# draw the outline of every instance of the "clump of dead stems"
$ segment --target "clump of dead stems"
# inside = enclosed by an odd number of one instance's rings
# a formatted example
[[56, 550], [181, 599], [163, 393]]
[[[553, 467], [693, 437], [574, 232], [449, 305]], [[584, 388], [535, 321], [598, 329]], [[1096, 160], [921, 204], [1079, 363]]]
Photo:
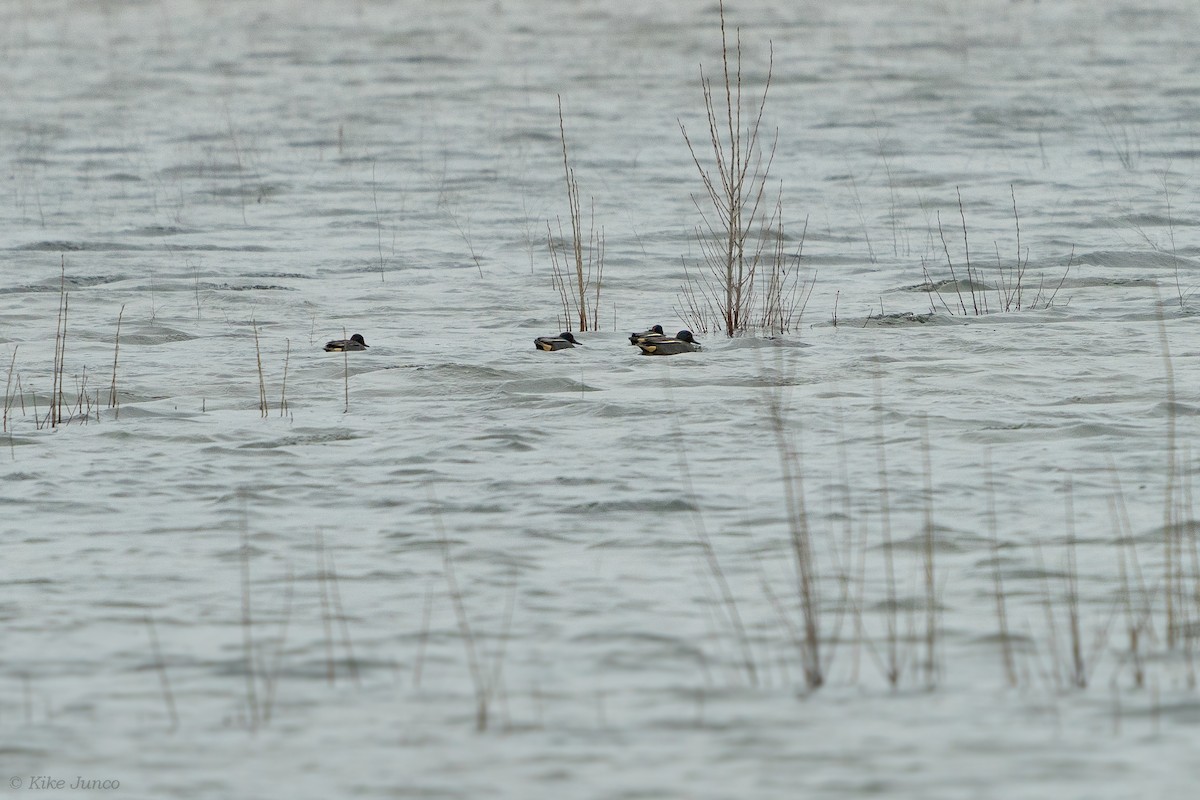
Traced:
[[713, 84], [701, 65], [701, 81], [712, 153], [712, 165], [705, 165], [681, 120], [680, 129], [703, 184], [705, 201], [692, 197], [703, 222], [696, 229], [703, 262], [699, 275], [688, 274], [681, 291], [679, 312], [692, 329], [703, 332], [721, 330], [729, 337], [756, 327], [768, 332], [785, 333], [796, 324], [813, 285], [800, 281], [797, 265], [803, 245], [803, 235], [793, 255], [785, 252], [781, 185], [773, 208], [768, 210], [766, 186], [778, 143], [778, 130], [765, 150], [760, 137], [763, 116], [773, 73], [773, 47], [770, 51], [766, 81], [756, 107], [744, 105], [740, 28], [736, 30], [731, 55], [722, 2], [720, 6], [724, 103], [714, 98]]
[[[1022, 247], [1019, 215], [1014, 188], [1010, 186], [1016, 236], [1016, 256], [1013, 264], [1005, 264], [1001, 256], [998, 243], [994, 243], [996, 264], [994, 286], [990, 288], [986, 285], [983, 269], [972, 263], [967, 227], [961, 194], [956, 188], [961, 223], [966, 277], [961, 281], [956, 271], [938, 211], [937, 218], [938, 234], [942, 245], [950, 277], [949, 281], [936, 281], [930, 276], [928, 265], [923, 265], [923, 273], [926, 280], [925, 289], [936, 296], [942, 307], [949, 314], [976, 315], [1027, 310], [1040, 310], [1052, 307], [1073, 265], [1073, 248], [1059, 281], [1051, 288], [1047, 286], [1041, 273], [1036, 287], [1029, 287], [1026, 282], [1029, 265], [1029, 250]], [[953, 289], [955, 295], [948, 304], [942, 289]], [[931, 300], [931, 310], [936, 311], [936, 304]], [[968, 296], [963, 296], [965, 283]]]
[[561, 309], [560, 323], [565, 330], [572, 330], [577, 321], [579, 330], [599, 330], [599, 308], [603, 276], [605, 242], [603, 228], [596, 230], [594, 199], [591, 204], [588, 231], [583, 230], [579, 187], [569, 159], [561, 101], [559, 96], [559, 117], [563, 164], [568, 201], [571, 232], [568, 252], [564, 252], [568, 245], [559, 217], [557, 239], [548, 222], [547, 229], [547, 242], [552, 264], [552, 283], [560, 295]]

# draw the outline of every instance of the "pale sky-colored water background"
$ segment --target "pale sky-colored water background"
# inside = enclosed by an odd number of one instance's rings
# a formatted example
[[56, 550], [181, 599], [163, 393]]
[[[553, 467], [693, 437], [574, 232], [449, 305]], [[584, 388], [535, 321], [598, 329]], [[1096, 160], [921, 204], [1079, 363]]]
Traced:
[[[120, 781], [95, 796], [156, 797], [1182, 797], [1193, 791], [1200, 722], [1191, 648], [1198, 613], [1191, 521], [1200, 347], [1195, 330], [1200, 7], [1111, 2], [736, 3], [727, 22], [741, 28], [746, 89], [758, 91], [774, 57], [763, 130], [779, 138], [769, 186], [782, 192], [789, 248], [804, 244], [797, 275], [816, 284], [800, 325], [783, 338], [702, 336], [705, 352], [667, 359], [639, 358], [624, 337], [655, 322], [676, 330], [684, 267], [696, 268], [699, 181], [678, 125], [704, 140], [699, 64], [714, 75], [720, 58], [719, 15], [711, 3], [556, 2], [330, 3], [280, 2], [9, 2], [0, 7], [0, 376], [9, 385], [0, 510], [4, 655], [0, 665], [0, 786], [41, 776]], [[575, 351], [535, 353], [531, 338], [560, 331], [545, 230], [566, 214], [557, 107], [560, 96], [576, 176], [607, 242], [600, 328]], [[801, 624], [779, 455], [767, 408], [772, 387], [783, 387], [820, 579], [826, 685], [808, 692], [792, 634]], [[1000, 276], [1018, 259], [1015, 198], [1030, 310], [974, 316], [949, 287], [938, 298], [920, 287], [965, 267], [962, 224], [992, 312]], [[44, 427], [63, 273], [69, 297], [64, 385], [101, 401], [89, 421]], [[445, 571], [448, 551], [489, 698], [488, 730], [476, 732], [476, 691]], [[933, 514], [936, 670], [926, 664], [925, 512]], [[1070, 686], [1072, 575], [1087, 688]], [[1008, 685], [995, 605], [1001, 575], [1017, 686]], [[373, 346], [345, 360], [320, 344], [357, 331]], [[743, 643], [703, 546], [705, 536], [746, 631]], [[107, 403], [120, 310], [119, 416]], [[1164, 570], [1164, 530], [1184, 531], [1175, 571]], [[256, 329], [271, 416], [260, 419]], [[890, 621], [899, 678], [889, 686]], [[935, 312], [929, 322], [875, 316]]]

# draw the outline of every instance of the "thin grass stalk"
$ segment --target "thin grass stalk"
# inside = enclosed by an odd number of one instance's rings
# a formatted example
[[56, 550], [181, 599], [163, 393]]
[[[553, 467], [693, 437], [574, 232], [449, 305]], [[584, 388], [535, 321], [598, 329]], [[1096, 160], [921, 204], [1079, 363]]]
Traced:
[[[14, 345], [6, 380], [3, 411], [3, 423], [2, 430], [8, 433], [8, 422], [10, 409], [12, 408], [12, 396], [10, 393], [12, 385], [13, 372], [15, 367], [15, 361], [19, 345]], [[19, 385], [19, 376], [18, 378], [18, 387]]]
[[[751, 686], [758, 686], [758, 672], [748, 636], [735, 598], [706, 529], [702, 515], [699, 510], [699, 501], [690, 476], [690, 471], [682, 429], [677, 414], [671, 417], [678, 446], [677, 455], [678, 473], [682, 478], [684, 488], [691, 501], [690, 506], [694, 532], [700, 545], [711, 575], [719, 590], [723, 609], [741, 650], [742, 665]], [[666, 388], [668, 406], [673, 406], [669, 379]]]
[[933, 516], [933, 480], [927, 417], [922, 417], [922, 438], [923, 464], [925, 480], [924, 493], [923, 547], [922, 547], [926, 613], [925, 638], [926, 651], [925, 660], [926, 688], [931, 690], [935, 687], [940, 674], [937, 644], [938, 630], [938, 603], [936, 587], [935, 562], [936, 538]]
[[[1192, 603], [1184, 605], [1193, 616], [1200, 610], [1200, 551], [1197, 546], [1195, 517], [1193, 499], [1193, 472], [1186, 471], [1183, 484], [1184, 500], [1179, 515], [1180, 519], [1187, 520], [1186, 529], [1180, 531], [1180, 547], [1183, 548], [1183, 539], [1186, 534], [1191, 563]], [[1193, 690], [1196, 685], [1196, 674], [1194, 654], [1194, 637], [1192, 633], [1194, 626], [1189, 625], [1183, 638], [1184, 656], [1188, 672], [1188, 687]], [[1190, 463], [1190, 448], [1185, 448], [1183, 459], [1184, 464]]]
[[1178, 628], [1176, 619], [1177, 590], [1176, 572], [1178, 568], [1177, 549], [1177, 539], [1174, 498], [1178, 472], [1176, 429], [1176, 395], [1173, 363], [1160, 299], [1157, 310], [1157, 319], [1166, 388], [1167, 438], [1167, 476], [1163, 502], [1164, 583], [1167, 647], [1173, 650], [1177, 644]]
[[1072, 245], [1067, 265], [1061, 278], [1053, 291], [1045, 302], [1044, 307], [1049, 308], [1053, 306], [1056, 297], [1063, 285], [1073, 264], [1075, 246]]
[[263, 721], [264, 725], [269, 724], [272, 717], [281, 670], [282, 660], [285, 650], [292, 607], [294, 583], [294, 575], [289, 562], [287, 569], [287, 577], [283, 617], [280, 623], [280, 630], [276, 640], [272, 662], [265, 675], [264, 682]]
[[1078, 577], [1075, 554], [1076, 542], [1073, 502], [1073, 482], [1068, 477], [1065, 492], [1067, 537], [1064, 559], [1064, 585], [1071, 658], [1069, 675], [1071, 683], [1078, 689], [1086, 689], [1088, 682], [1086, 662], [1083, 655], [1078, 588]]
[[317, 579], [323, 631], [324, 635], [323, 639], [326, 658], [326, 671], [327, 683], [332, 687], [336, 681], [336, 664], [334, 656], [334, 641], [333, 636], [331, 602], [329, 596], [327, 569], [323, 533], [319, 527], [315, 532], [315, 550], [317, 562]]
[[161, 652], [157, 635], [152, 616], [148, 613], [144, 618], [147, 627], [155, 668], [159, 676], [161, 688], [170, 723], [168, 731], [172, 733], [178, 729], [179, 720], [173, 695], [164, 660]]
[[703, 639], [704, 645], [698, 648], [702, 652], [707, 652], [708, 647], [717, 652], [716, 663], [723, 675], [727, 686], [741, 686], [741, 674], [739, 670], [742, 666], [740, 658], [736, 653], [729, 658], [725, 658], [726, 637], [721, 634], [732, 626], [726, 615], [722, 614], [722, 603], [720, 592], [714, 587], [710, 569], [701, 569], [698, 564], [695, 571], [697, 580], [704, 590], [704, 600], [701, 604], [704, 616], [705, 634]]
[[[343, 350], [343, 366], [344, 388], [344, 414], [349, 413], [348, 369], [348, 352]], [[345, 329], [343, 327], [343, 339], [348, 338], [346, 335]]]
[[887, 665], [886, 676], [890, 685], [895, 688], [900, 680], [902, 669], [899, 647], [898, 622], [899, 607], [897, 595], [893, 546], [890, 524], [890, 499], [887, 475], [886, 442], [884, 423], [882, 384], [880, 376], [877, 371], [874, 377], [876, 398], [878, 449], [878, 482], [879, 488], [881, 541], [885, 567], [887, 640]]
[[964, 247], [966, 266], [975, 315], [979, 316], [981, 312], [976, 294], [975, 286], [975, 282], [972, 276], [972, 269], [969, 254], [969, 243], [967, 233], [967, 227], [960, 189], [956, 186], [956, 191], [963, 231]]
[[64, 400], [63, 393], [63, 383], [65, 368], [65, 351], [67, 335], [67, 320], [69, 308], [69, 296], [65, 289], [65, 256], [61, 259], [59, 308], [56, 326], [56, 340], [48, 420], [51, 428], [55, 428], [63, 422], [62, 413]]
[[[1110, 453], [1109, 458], [1109, 469], [1114, 479], [1114, 492], [1110, 499], [1110, 504], [1115, 510], [1109, 514], [1117, 526], [1123, 599], [1126, 605], [1127, 627], [1131, 657], [1134, 663], [1136, 688], [1144, 688], [1146, 674], [1140, 648], [1143, 637], [1147, 636], [1153, 640], [1157, 638], [1153, 626], [1153, 613], [1152, 592], [1146, 585], [1138, 554], [1122, 486], [1115, 462]], [[1134, 591], [1138, 600], [1136, 607], [1133, 602]]]
[[797, 626], [781, 600], [771, 587], [769, 579], [760, 560], [758, 564], [760, 575], [760, 585], [764, 594], [775, 613], [782, 627], [798, 653], [804, 654], [805, 644], [803, 638]]
[[964, 299], [962, 295], [961, 286], [956, 276], [952, 261], [948, 249], [948, 245], [945, 238], [940, 218], [940, 209], [937, 213], [938, 232], [940, 236], [946, 258], [952, 281], [954, 282], [955, 288], [963, 315], [967, 313]]
[[[804, 471], [800, 453], [791, 443], [787, 434], [783, 387], [773, 390], [768, 388], [766, 396], [768, 417], [775, 439], [780, 461], [789, 536], [797, 582], [797, 590], [803, 624], [800, 654], [807, 689], [812, 692], [824, 685], [825, 679], [821, 650], [821, 614], [818, 572], [807, 513], [803, 479]], [[783, 351], [777, 351], [780, 373], [783, 369]]]
[[57, 393], [54, 399], [55, 417], [59, 425], [64, 423], [63, 413], [65, 398], [64, 380], [65, 376], [65, 351], [68, 335], [69, 301], [69, 294], [63, 294], [61, 348], [59, 354], [59, 360], [57, 370]]
[[504, 689], [503, 671], [507, 650], [511, 637], [511, 628], [515, 610], [517, 591], [516, 573], [514, 571], [503, 613], [503, 621], [498, 648], [492, 658], [492, 665], [490, 677], [488, 681], [488, 696], [497, 695], [507, 719], [507, 693]]
[[429, 586], [426, 586], [422, 614], [422, 622], [418, 640], [417, 654], [414, 660], [413, 679], [413, 689], [419, 689], [420, 687], [431, 619], [432, 607], [432, 593]]
[[595, 203], [593, 198], [591, 204], [591, 216], [589, 242], [589, 261], [588, 278], [590, 282], [593, 268], [596, 274], [595, 281], [591, 283], [594, 287], [593, 305], [590, 314], [593, 330], [599, 330], [599, 311], [600, 297], [603, 280], [603, 270], [605, 254], [605, 239], [603, 226], [598, 232], [595, 227]]
[[1018, 684], [1018, 676], [1008, 621], [1006, 597], [1000, 564], [1000, 549], [995, 502], [995, 486], [992, 470], [990, 449], [984, 449], [984, 465], [986, 493], [985, 513], [992, 542], [992, 556], [993, 590], [996, 608], [998, 632], [1004, 669], [1007, 682], [1010, 687], [1015, 688]]
[[250, 718], [249, 722], [251, 731], [257, 730], [260, 714], [256, 685], [257, 681], [255, 666], [250, 571], [250, 547], [247, 516], [245, 508], [245, 497], [243, 493], [242, 500], [243, 506], [240, 533], [239, 559], [240, 565], [242, 609], [241, 621], [243, 652], [246, 686], [246, 700]]
[[1016, 299], [1015, 306], [1017, 311], [1022, 309], [1022, 295], [1023, 279], [1028, 263], [1028, 253], [1026, 253], [1024, 261], [1022, 261], [1021, 235], [1019, 223], [1019, 217], [1014, 186], [1010, 183], [1010, 194], [1012, 198], [1014, 217], [1014, 223], [1016, 231]]
[[471, 627], [462, 594], [456, 577], [453, 558], [449, 540], [441, 520], [440, 507], [430, 485], [428, 491], [435, 524], [442, 545], [443, 561], [443, 571], [452, 605], [460, 631], [468, 663], [468, 668], [475, 694], [476, 703], [475, 728], [477, 732], [485, 732], [488, 725], [490, 696], [484, 671], [477, 653], [476, 639]]
[[[200, 289], [198, 264], [191, 264], [189, 260], [185, 258], [185, 264], [192, 267], [194, 280], [194, 297], [196, 306], [197, 318], [198, 323], [201, 319], [201, 310]], [[124, 307], [123, 305], [122, 312]]]
[[[586, 271], [583, 250], [585, 241], [582, 230], [582, 218], [579, 188], [570, 164], [565, 132], [565, 125], [560, 94], [558, 98], [558, 105], [565, 183], [567, 192], [572, 238], [572, 252], [574, 272], [573, 292], [580, 331], [589, 330], [589, 310], [587, 296], [593, 262], [602, 270], [602, 254], [597, 260], [594, 219], [594, 200], [592, 206], [592, 220], [590, 232], [587, 238], [589, 246], [588, 265]], [[600, 288], [598, 279], [596, 289], [596, 310], [598, 310]], [[591, 328], [598, 329], [598, 321], [592, 313]]]
[[1062, 689], [1063, 676], [1062, 663], [1060, 654], [1058, 626], [1054, 609], [1052, 595], [1049, 580], [1049, 574], [1045, 566], [1040, 543], [1035, 541], [1034, 549], [1036, 568], [1041, 580], [1041, 590], [1043, 611], [1046, 623], [1049, 667], [1042, 670], [1052, 677], [1056, 689]]
[[564, 266], [559, 256], [559, 243], [564, 237], [561, 221], [558, 217], [559, 237], [557, 241], [548, 222], [547, 225], [547, 244], [551, 257], [551, 277], [552, 285], [557, 291], [562, 309], [562, 314], [558, 324], [560, 328], [569, 330], [573, 325], [570, 295]]
[[243, 224], [248, 224], [246, 213], [246, 190], [244, 172], [240, 145], [234, 128], [228, 104], [225, 105], [225, 113], [227, 126], [235, 159], [239, 184], [239, 196], [241, 213]]
[[281, 416], [285, 416], [287, 412], [286, 389], [286, 384], [290, 359], [290, 338], [286, 339], [285, 360], [281, 385], [281, 393], [279, 410]]
[[114, 351], [113, 368], [108, 403], [108, 407], [114, 409], [114, 414], [115, 418], [119, 419], [119, 399], [117, 391], [117, 371], [119, 351], [120, 331], [125, 305], [123, 304], [119, 312], [114, 341]]
[[1142, 689], [1145, 682], [1145, 668], [1141, 648], [1141, 629], [1139, 617], [1134, 609], [1129, 573], [1126, 561], [1126, 548], [1124, 542], [1124, 535], [1114, 499], [1109, 497], [1109, 515], [1116, 530], [1118, 553], [1119, 601], [1125, 614], [1128, 643], [1128, 653], [1132, 664], [1134, 684], [1135, 688]]
[[998, 241], [994, 241], [994, 246], [996, 261], [997, 278], [996, 285], [996, 292], [998, 308], [1002, 311], [1006, 312], [1010, 311], [1008, 275], [1001, 258]]
[[259, 391], [259, 401], [260, 416], [265, 419], [269, 414], [267, 399], [259, 338], [256, 322], [252, 321], [252, 327], [255, 341]]
[[372, 197], [376, 220], [377, 244], [381, 281], [381, 283], [385, 282], [385, 263], [382, 245], [382, 219], [380, 213], [378, 199], [376, 177], [376, 161], [372, 158], [371, 167], [371, 183]]
[[346, 653], [346, 661], [352, 680], [357, 688], [361, 686], [357, 662], [354, 655], [348, 620], [341, 602], [338, 576], [333, 552], [325, 549], [325, 557], [327, 564], [328, 582], [334, 615], [337, 621], [342, 637], [343, 647]]
[[[857, 608], [852, 594], [855, 545], [853, 506], [851, 500], [844, 418], [841, 407], [837, 406], [836, 411], [838, 434], [838, 479], [841, 489], [843, 527], [842, 534], [842, 555], [837, 560], [838, 579], [840, 594], [833, 625], [827, 637], [829, 646], [825, 647], [825, 661], [822, 666], [824, 674], [829, 674], [841, 637], [841, 632], [847, 612]], [[859, 647], [862, 631], [862, 613], [856, 613], [856, 640], [853, 673], [856, 677], [858, 672]], [[837, 559], [837, 546], [831, 549]]]

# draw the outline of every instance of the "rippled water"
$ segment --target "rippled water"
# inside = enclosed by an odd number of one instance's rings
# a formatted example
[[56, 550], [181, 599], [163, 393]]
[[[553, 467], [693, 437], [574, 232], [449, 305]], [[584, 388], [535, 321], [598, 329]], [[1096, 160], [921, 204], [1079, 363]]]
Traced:
[[[666, 359], [637, 357], [624, 337], [655, 322], [678, 329], [679, 287], [697, 264], [698, 178], [678, 126], [704, 132], [699, 66], [716, 75], [721, 39], [716, 5], [597, 2], [318, 3], [5, 3], [1, 13], [0, 375], [9, 381], [0, 509], [5, 657], [0, 662], [0, 778], [119, 780], [123, 796], [1062, 797], [1186, 796], [1197, 779], [1192, 482], [1196, 425], [1196, 178], [1200, 12], [1193, 4], [1112, 2], [738, 3], [727, 16], [741, 31], [747, 95], [758, 92], [774, 58], [763, 130], [778, 136], [770, 192], [782, 182], [785, 228], [814, 289], [798, 330], [781, 338], [703, 336], [705, 352]], [[558, 96], [580, 188], [607, 242], [600, 327], [572, 351], [536, 353], [530, 339], [561, 330], [545, 230], [565, 215]], [[779, 447], [768, 409], [781, 389], [820, 582], [825, 686], [808, 692], [794, 639], [802, 627]], [[56, 429], [45, 425], [62, 288], [68, 297], [64, 392], [99, 404]], [[997, 314], [998, 287], [1021, 258], [1030, 310]], [[932, 514], [936, 663], [927, 662], [926, 514]], [[1071, 687], [1071, 592], [1077, 593], [1086, 688]], [[1001, 575], [1017, 686], [1007, 683], [995, 575]], [[981, 293], [955, 292], [946, 259], [965, 277], [964, 228]], [[321, 343], [359, 331], [372, 346], [364, 353], [324, 354]], [[1164, 571], [1164, 530], [1186, 531], [1177, 574]], [[1147, 662], [1139, 688], [1127, 631], [1134, 626]], [[119, 316], [118, 411], [107, 406]], [[487, 720], [478, 719], [476, 682], [487, 685]]]

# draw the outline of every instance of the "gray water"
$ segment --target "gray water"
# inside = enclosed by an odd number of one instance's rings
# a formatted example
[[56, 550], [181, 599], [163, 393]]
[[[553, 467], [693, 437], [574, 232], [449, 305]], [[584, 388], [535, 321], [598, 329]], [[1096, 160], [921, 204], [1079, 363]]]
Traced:
[[[739, 3], [728, 9], [729, 34], [740, 27], [747, 104], [772, 77], [761, 131], [777, 143], [767, 192], [781, 192], [788, 249], [813, 292], [795, 329], [782, 336], [701, 334], [702, 354], [640, 358], [625, 337], [654, 323], [682, 328], [680, 285], [699, 274], [700, 180], [678, 126], [708, 145], [699, 70], [720, 78], [720, 21], [713, 3], [574, 2], [330, 3], [7, 2], [0, 13], [0, 252], [0, 376], [9, 380], [0, 511], [4, 656], [0, 663], [0, 785], [40, 788], [39, 778], [119, 781], [119, 789], [73, 790], [73, 796], [184, 797], [1181, 797], [1195, 786], [1200, 703], [1194, 687], [1195, 573], [1191, 534], [1198, 375], [1196, 181], [1200, 7], [1113, 2]], [[545, 235], [566, 219], [558, 97], [576, 178], [607, 244], [599, 327], [571, 351], [536, 353], [530, 339], [563, 329]], [[807, 687], [795, 638], [802, 625], [783, 467], [797, 474], [818, 574], [825, 685]], [[93, 400], [61, 426], [46, 425], [62, 294], [68, 298], [64, 393]], [[1084, 689], [1071, 682], [1070, 596], [1077, 596]], [[1025, 262], [1023, 311], [998, 308], [1018, 260]], [[359, 331], [370, 350], [327, 355], [321, 344]], [[1016, 686], [1006, 674], [996, 594], [1005, 602]], [[1186, 531], [1174, 572], [1164, 568], [1166, 530]], [[929, 541], [932, 545], [934, 660], [927, 658]], [[772, 398], [784, 404], [786, 462], [771, 420]], [[970, 258], [980, 289], [953, 288]], [[120, 316], [116, 409], [108, 404]]]

